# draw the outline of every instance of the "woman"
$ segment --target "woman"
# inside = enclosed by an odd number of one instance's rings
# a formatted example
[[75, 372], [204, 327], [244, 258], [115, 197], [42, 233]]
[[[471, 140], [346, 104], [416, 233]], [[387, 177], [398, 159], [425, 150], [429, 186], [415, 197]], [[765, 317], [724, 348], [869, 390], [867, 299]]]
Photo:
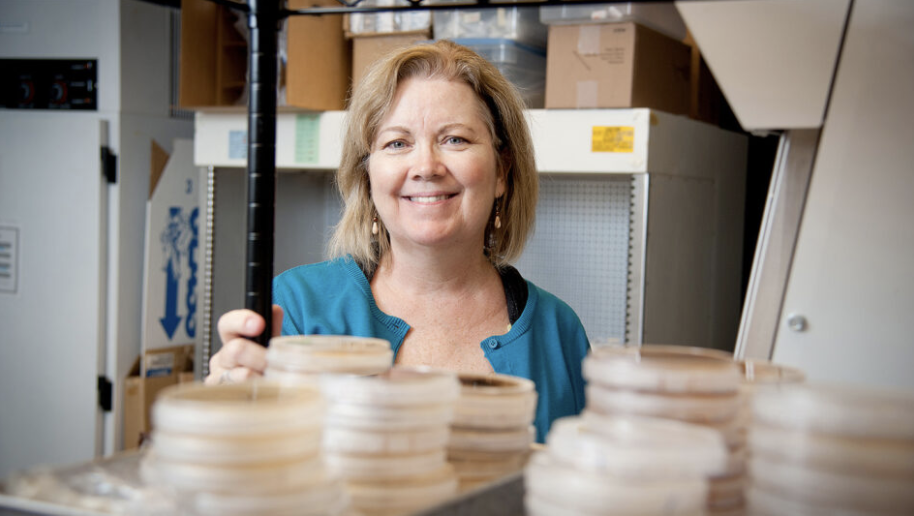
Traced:
[[[331, 261], [297, 267], [281, 274], [274, 280], [274, 328], [282, 327], [282, 334], [341, 334], [382, 338], [391, 342], [397, 364], [418, 364], [461, 371], [496, 372], [534, 379], [539, 396], [536, 420], [538, 440], [542, 441], [553, 419], [578, 413], [585, 406], [581, 363], [590, 345], [577, 315], [564, 302], [523, 279], [509, 263], [519, 257], [533, 225], [538, 186], [533, 151], [520, 96], [492, 64], [466, 48], [447, 41], [404, 49], [375, 65], [359, 86], [351, 100], [347, 130], [337, 182], [344, 201], [344, 213], [331, 242]], [[224, 314], [218, 325], [224, 348], [212, 358], [210, 382], [237, 381], [264, 371], [265, 350], [247, 339], [263, 331], [263, 318], [245, 309]]]

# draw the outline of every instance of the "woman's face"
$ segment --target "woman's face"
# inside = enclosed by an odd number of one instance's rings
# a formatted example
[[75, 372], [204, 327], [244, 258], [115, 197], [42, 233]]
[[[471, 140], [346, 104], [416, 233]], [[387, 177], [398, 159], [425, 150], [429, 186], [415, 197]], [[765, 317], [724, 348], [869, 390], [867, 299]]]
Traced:
[[390, 113], [380, 124], [372, 147], [368, 165], [372, 198], [382, 222], [390, 235], [392, 248], [421, 247], [463, 247], [482, 250], [484, 231], [492, 209], [494, 199], [505, 193], [504, 179], [498, 172], [496, 155], [488, 128], [481, 115], [480, 101], [470, 87], [464, 83], [442, 79], [411, 78], [400, 84]]

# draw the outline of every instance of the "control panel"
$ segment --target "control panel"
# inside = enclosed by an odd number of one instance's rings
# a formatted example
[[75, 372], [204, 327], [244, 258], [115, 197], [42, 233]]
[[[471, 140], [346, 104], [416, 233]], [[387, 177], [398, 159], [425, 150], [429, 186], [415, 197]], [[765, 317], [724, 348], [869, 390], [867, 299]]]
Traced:
[[97, 59], [0, 59], [0, 106], [10, 109], [97, 110]]

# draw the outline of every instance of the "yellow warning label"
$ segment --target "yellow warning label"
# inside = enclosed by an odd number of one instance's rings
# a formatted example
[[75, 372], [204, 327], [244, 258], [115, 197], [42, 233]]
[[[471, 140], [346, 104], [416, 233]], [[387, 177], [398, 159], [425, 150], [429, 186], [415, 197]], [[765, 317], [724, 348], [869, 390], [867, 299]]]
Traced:
[[613, 126], [615, 127], [595, 126], [592, 129], [592, 152], [603, 152], [632, 153], [634, 144], [634, 127]]

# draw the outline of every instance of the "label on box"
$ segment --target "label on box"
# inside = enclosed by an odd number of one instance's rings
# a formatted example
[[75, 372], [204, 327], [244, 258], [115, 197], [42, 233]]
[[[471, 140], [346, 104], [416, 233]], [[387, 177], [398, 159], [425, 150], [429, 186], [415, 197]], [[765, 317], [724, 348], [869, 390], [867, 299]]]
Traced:
[[301, 164], [314, 164], [318, 163], [319, 157], [319, 132], [320, 124], [318, 115], [308, 114], [301, 114], [296, 116], [295, 139], [295, 162]]
[[145, 355], [145, 377], [151, 377], [168, 376], [172, 374], [175, 366], [175, 357], [173, 353], [155, 353]]
[[228, 149], [229, 159], [247, 159], [247, 130], [231, 130], [229, 133], [229, 144]]
[[634, 145], [634, 127], [622, 126], [592, 126], [592, 152], [632, 153]]

